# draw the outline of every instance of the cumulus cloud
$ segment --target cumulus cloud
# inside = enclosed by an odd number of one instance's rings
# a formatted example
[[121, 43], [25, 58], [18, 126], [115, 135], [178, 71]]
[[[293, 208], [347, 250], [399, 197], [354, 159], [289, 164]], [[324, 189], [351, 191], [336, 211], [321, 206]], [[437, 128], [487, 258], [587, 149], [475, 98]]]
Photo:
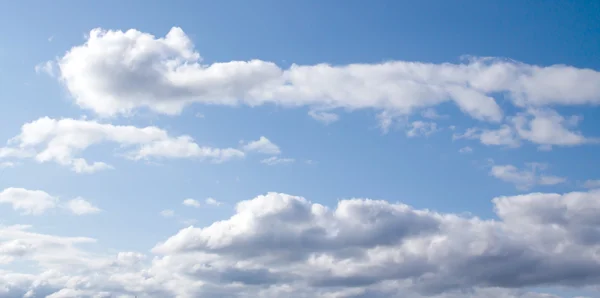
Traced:
[[453, 298], [466, 297], [546, 298], [559, 296], [526, 291], [532, 287], [594, 287], [600, 282], [599, 231], [600, 191], [563, 193], [536, 193], [507, 197], [497, 197], [492, 200], [498, 219], [494, 220], [416, 209], [401, 203], [364, 199], [342, 199], [332, 209], [301, 197], [278, 193], [270, 193], [237, 203], [234, 216], [205, 226], [185, 228], [154, 247], [152, 258], [136, 252], [122, 252], [114, 254], [99, 254], [87, 252], [80, 244], [95, 242], [92, 238], [66, 237], [34, 233], [29, 226], [0, 227], [0, 257], [10, 257], [7, 262], [19, 259], [28, 260], [40, 268], [34, 273], [20, 273], [0, 268], [0, 297], [21, 297], [27, 293], [34, 297], [72, 294], [78, 297], [112, 297], [118, 296], [159, 297], [361, 297]]
[[198, 201], [194, 199], [188, 198], [183, 201], [182, 204], [189, 207], [199, 208], [202, 205]]
[[459, 153], [463, 153], [464, 154], [473, 152], [473, 149], [471, 147], [467, 146], [464, 147], [459, 149]]
[[122, 148], [133, 148], [123, 154], [133, 160], [138, 160], [154, 158], [191, 158], [216, 162], [221, 162], [244, 157], [244, 151], [232, 148], [214, 148], [197, 145], [191, 137], [184, 135], [176, 137], [170, 136], [165, 130], [152, 126], [140, 128], [133, 126], [122, 126], [102, 123], [95, 121], [68, 119], [53, 119], [44, 117], [37, 120], [24, 124], [21, 129], [21, 133], [9, 141], [8, 147], [0, 148], [0, 158], [33, 158], [39, 162], [47, 162], [52, 161], [64, 166], [68, 166], [77, 173], [90, 173], [100, 170], [113, 168], [109, 164], [100, 161], [90, 162], [83, 158], [78, 157], [79, 153], [94, 145], [106, 143], [113, 143]]
[[319, 111], [311, 110], [308, 112], [309, 116], [318, 121], [325, 124], [330, 124], [339, 120], [339, 115], [335, 114], [335, 113]]
[[249, 152], [256, 152], [264, 154], [273, 155], [277, 155], [281, 153], [280, 148], [275, 144], [271, 142], [267, 137], [261, 136], [258, 140], [249, 142], [243, 146], [243, 150]]
[[102, 210], [88, 201], [82, 198], [76, 198], [72, 200], [71, 200], [66, 203], [66, 207], [74, 214], [76, 215], [80, 215], [93, 214], [101, 212]]
[[409, 125], [409, 129], [407, 130], [406, 135], [409, 137], [424, 136], [428, 136], [438, 131], [437, 124], [433, 122], [415, 121]]
[[271, 157], [261, 160], [261, 163], [272, 166], [275, 165], [280, 165], [294, 163], [295, 161], [295, 159], [291, 158], [283, 158], [275, 156], [274, 156], [272, 157]]
[[546, 145], [569, 146], [579, 145], [584, 143], [597, 142], [597, 140], [586, 138], [580, 132], [571, 130], [571, 128], [575, 127], [579, 121], [580, 117], [572, 117], [568, 119], [558, 114], [556, 111], [548, 109], [537, 109], [533, 110], [529, 110], [528, 113], [522, 113], [512, 118], [516, 131], [521, 138], [537, 144]]
[[12, 188], [7, 188], [0, 192], [0, 203], [3, 203], [12, 205], [13, 209], [21, 212], [26, 215], [38, 215], [42, 214], [48, 210], [57, 207], [59, 199], [56, 197], [52, 196], [45, 192], [40, 190], [29, 190], [22, 188]]
[[503, 93], [517, 106], [576, 105], [600, 103], [600, 72], [563, 65], [542, 67], [503, 59], [471, 57], [460, 64], [445, 63], [439, 64], [402, 61], [393, 61], [375, 64], [353, 64], [336, 66], [327, 64], [297, 65], [284, 69], [272, 62], [259, 60], [218, 62], [211, 64], [204, 64], [192, 41], [181, 28], [174, 27], [162, 38], [133, 29], [122, 31], [92, 29], [84, 43], [73, 47], [56, 61], [60, 78], [78, 105], [102, 115], [128, 114], [142, 107], [164, 114], [178, 114], [190, 103], [214, 104], [230, 106], [241, 105], [256, 106], [266, 104], [274, 104], [287, 107], [307, 106], [323, 111], [336, 108], [351, 110], [370, 109], [389, 112], [393, 115], [404, 115], [449, 101], [454, 103], [464, 112], [477, 119], [498, 122], [502, 120], [503, 112], [494, 99], [493, 94]]
[[508, 118], [508, 124], [502, 124], [498, 129], [490, 129], [472, 128], [468, 129], [463, 133], [455, 133], [452, 139], [478, 139], [482, 144], [489, 145], [497, 145], [515, 148], [520, 146], [522, 141], [527, 141], [539, 145], [541, 150], [548, 150], [555, 146], [573, 146], [592, 143], [598, 143], [598, 138], [594, 138], [587, 137], [575, 129], [581, 118], [574, 116], [566, 118], [555, 111], [547, 108], [541, 109], [531, 109]]
[[85, 199], [79, 197], [68, 201], [63, 204], [60, 203], [60, 199], [45, 192], [40, 190], [30, 190], [22, 188], [7, 188], [0, 192], [0, 204], [3, 203], [12, 205], [13, 209], [20, 212], [24, 215], [40, 215], [50, 210], [61, 206], [70, 212], [76, 215], [82, 215], [98, 213], [102, 210]]
[[489, 174], [501, 180], [514, 184], [518, 189], [525, 190], [529, 189], [537, 185], [553, 185], [566, 182], [566, 178], [557, 176], [545, 175], [542, 172], [547, 169], [547, 165], [540, 163], [527, 163], [525, 169], [519, 169], [513, 165], [493, 165]]
[[160, 215], [166, 218], [171, 217], [172, 217], [176, 214], [175, 213], [174, 211], [169, 209], [165, 209], [160, 212]]
[[223, 203], [211, 197], [210, 197], [206, 199], [205, 202], [207, 205], [218, 206], [222, 205]]

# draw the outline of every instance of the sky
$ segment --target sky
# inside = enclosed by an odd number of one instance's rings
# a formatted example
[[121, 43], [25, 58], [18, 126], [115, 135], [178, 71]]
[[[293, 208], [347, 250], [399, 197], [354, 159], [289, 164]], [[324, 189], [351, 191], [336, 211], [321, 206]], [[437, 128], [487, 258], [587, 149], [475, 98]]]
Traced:
[[231, 1], [24, 1], [0, 2], [0, 297], [252, 297], [565, 298], [600, 297], [600, 20], [599, 1], [357, 1]]

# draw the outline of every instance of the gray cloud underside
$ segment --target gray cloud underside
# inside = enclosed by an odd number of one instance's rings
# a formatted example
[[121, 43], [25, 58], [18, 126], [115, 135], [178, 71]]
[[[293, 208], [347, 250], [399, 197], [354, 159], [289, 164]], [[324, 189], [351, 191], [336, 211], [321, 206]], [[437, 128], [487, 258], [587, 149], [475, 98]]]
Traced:
[[528, 287], [597, 287], [600, 277], [600, 191], [592, 190], [565, 194], [537, 193], [492, 199], [498, 220], [488, 220], [414, 209], [404, 204], [364, 199], [341, 200], [334, 210], [292, 195], [271, 193], [238, 203], [233, 217], [205, 227], [188, 227], [155, 246], [151, 256], [133, 252], [123, 252], [113, 256], [95, 254], [81, 249], [80, 244], [96, 241], [89, 238], [71, 238], [33, 233], [28, 226], [6, 226], [0, 228], [0, 260], [7, 264], [25, 259], [38, 265], [39, 274], [19, 273], [3, 270], [0, 275], [0, 297], [20, 297], [26, 293], [33, 297], [79, 297], [114, 297], [120, 295], [136, 295], [140, 297], [410, 297], [517, 297], [526, 298], [555, 296], [527, 292]]

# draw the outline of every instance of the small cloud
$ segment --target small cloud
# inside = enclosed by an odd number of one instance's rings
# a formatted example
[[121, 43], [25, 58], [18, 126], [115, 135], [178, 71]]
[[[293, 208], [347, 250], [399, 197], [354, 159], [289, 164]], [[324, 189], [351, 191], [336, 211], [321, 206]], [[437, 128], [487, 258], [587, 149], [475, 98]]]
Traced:
[[169, 209], [165, 209], [160, 212], [160, 215], [166, 218], [174, 217], [175, 213], [174, 211]]
[[75, 199], [68, 201], [66, 205], [66, 208], [76, 215], [80, 215], [93, 214], [98, 213], [102, 211], [101, 209], [95, 206], [88, 201], [82, 198], [75, 198]]
[[313, 160], [307, 159], [309, 160], [305, 160], [305, 163], [309, 165], [315, 165], [319, 163]]
[[326, 125], [330, 124], [339, 120], [339, 115], [338, 115], [334, 113], [319, 111], [310, 110], [308, 113], [309, 116], [318, 121]]
[[428, 108], [421, 113], [422, 117], [429, 119], [437, 119], [446, 118], [449, 116], [445, 115], [441, 115], [437, 113], [435, 109], [431, 108]]
[[261, 163], [269, 165], [273, 165], [288, 164], [292, 163], [296, 160], [292, 158], [281, 158], [273, 156], [269, 158], [261, 160]]
[[202, 205], [198, 201], [194, 199], [188, 198], [183, 201], [182, 204], [189, 207], [199, 208]]
[[584, 182], [583, 186], [586, 188], [600, 188], [600, 179], [596, 180], [588, 180]]
[[467, 146], [465, 147], [464, 147], [460, 149], [459, 148], [459, 153], [463, 153], [464, 154], [473, 152], [473, 149], [471, 147]]
[[201, 113], [196, 113], [195, 116], [197, 118], [201, 118], [201, 119], [205, 118], [205, 115]]
[[13, 162], [7, 161], [3, 162], [0, 162], [0, 169], [7, 168], [12, 168], [16, 166], [17, 164]]
[[414, 121], [410, 125], [410, 129], [405, 134], [409, 137], [424, 136], [428, 136], [438, 131], [437, 124], [433, 122]]
[[205, 202], [207, 205], [218, 206], [222, 205], [223, 203], [211, 197], [210, 197], [206, 199]]
[[489, 174], [499, 179], [514, 184], [518, 190], [527, 190], [537, 185], [554, 185], [563, 183], [567, 181], [567, 178], [557, 176], [545, 175], [541, 173], [548, 167], [546, 164], [540, 163], [527, 163], [525, 169], [519, 169], [513, 165], [493, 165]]
[[37, 74], [44, 73], [45, 73], [50, 76], [53, 77], [55, 76], [54, 67], [55, 69], [55, 63], [52, 61], [46, 61], [35, 66], [35, 71]]
[[244, 151], [251, 152], [255, 152], [272, 155], [277, 155], [281, 153], [281, 151], [279, 147], [264, 136], [261, 136], [258, 140], [250, 142], [247, 144], [243, 146]]
[[48, 42], [52, 42], [54, 40], [54, 36], [49, 36], [51, 37], [48, 37], [47, 41], [48, 39]]

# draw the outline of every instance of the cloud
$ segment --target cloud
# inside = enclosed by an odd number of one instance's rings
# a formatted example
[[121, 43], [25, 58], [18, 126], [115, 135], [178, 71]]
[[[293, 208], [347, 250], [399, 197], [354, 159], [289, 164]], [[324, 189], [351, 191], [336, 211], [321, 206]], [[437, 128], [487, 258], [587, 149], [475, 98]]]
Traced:
[[500, 145], [515, 148], [520, 146], [522, 140], [526, 141], [539, 145], [539, 150], [551, 150], [552, 146], [573, 146], [594, 143], [598, 143], [598, 138], [591, 138], [583, 136], [581, 132], [574, 130], [581, 118], [574, 116], [567, 118], [563, 117], [555, 111], [547, 108], [541, 109], [529, 109], [512, 117], [508, 117], [508, 124], [502, 124], [498, 129], [490, 129], [472, 128], [468, 129], [462, 134], [455, 133], [452, 139], [479, 139], [482, 144], [489, 145]]
[[272, 155], [277, 155], [281, 153], [280, 148], [275, 144], [271, 142], [267, 137], [261, 136], [259, 140], [253, 141], [248, 143], [243, 146], [243, 150], [247, 152], [255, 152]]
[[272, 157], [261, 160], [261, 163], [272, 166], [272, 165], [276, 165], [289, 164], [295, 162], [295, 159], [291, 158], [282, 158], [274, 156]]
[[7, 161], [3, 162], [0, 162], [0, 169], [8, 168], [12, 168], [16, 166], [16, 163]]
[[473, 149], [471, 147], [467, 146], [464, 147], [459, 149], [459, 153], [469, 153], [473, 152]]
[[547, 109], [532, 109], [526, 113], [522, 113], [512, 118], [516, 131], [521, 138], [537, 144], [545, 145], [568, 146], [573, 146], [593, 142], [597, 142], [597, 140], [590, 139], [583, 136], [580, 132], [571, 130], [569, 128], [576, 126], [579, 118], [575, 117], [570, 119], [566, 119], [553, 110]]
[[600, 188], [600, 180], [587, 180], [583, 183], [583, 187], [588, 188]]
[[436, 119], [446, 118], [449, 116], [445, 115], [441, 115], [437, 113], [435, 109], [431, 108], [427, 108], [421, 113], [422, 117], [429, 119], [435, 120]]
[[406, 135], [409, 137], [424, 136], [428, 136], [438, 131], [437, 124], [433, 122], [414, 121], [410, 124], [409, 128], [411, 129], [407, 130]]
[[507, 182], [512, 183], [519, 189], [526, 190], [538, 185], [554, 185], [566, 182], [566, 178], [557, 176], [543, 175], [542, 173], [547, 167], [547, 165], [538, 163], [526, 163], [526, 168], [521, 170], [512, 165], [493, 165], [490, 171], [490, 175]]
[[9, 147], [0, 148], [0, 158], [33, 158], [39, 162], [47, 162], [52, 161], [64, 166], [68, 166], [77, 173], [92, 173], [99, 170], [112, 169], [111, 165], [101, 161], [89, 162], [83, 158], [77, 157], [80, 152], [85, 151], [88, 147], [105, 143], [115, 143], [121, 148], [131, 149], [123, 154], [131, 160], [144, 160], [152, 158], [191, 158], [201, 160], [206, 160], [217, 163], [244, 157], [244, 153], [238, 149], [230, 148], [223, 149], [199, 146], [191, 137], [184, 135], [176, 137], [170, 136], [165, 130], [152, 126], [141, 128], [133, 126], [122, 126], [102, 123], [95, 121], [68, 119], [53, 119], [44, 117], [37, 120], [24, 124], [21, 129], [21, 133], [9, 141]]
[[82, 198], [76, 198], [72, 200], [71, 200], [66, 203], [66, 207], [74, 214], [79, 215], [93, 214], [101, 212], [102, 210], [88, 201]]
[[583, 185], [586, 188], [600, 188], [600, 180], [586, 180]]
[[44, 191], [36, 190], [29, 190], [21, 188], [7, 188], [0, 192], [0, 203], [11, 204], [14, 210], [20, 211], [25, 215], [38, 215], [42, 214], [48, 210], [56, 207], [58, 203], [59, 199], [50, 195]]
[[156, 245], [151, 258], [138, 252], [90, 253], [80, 245], [95, 242], [92, 238], [56, 236], [32, 232], [29, 226], [0, 227], [0, 257], [6, 256], [8, 263], [21, 258], [39, 269], [32, 273], [20, 273], [0, 268], [0, 297], [22, 297], [28, 292], [35, 297], [70, 295], [81, 297], [137, 296], [142, 297], [345, 297], [469, 298], [499, 297], [508, 298], [546, 298], [559, 296], [526, 291], [530, 288], [569, 287], [580, 288], [596, 286], [600, 280], [600, 260], [597, 254], [600, 238], [598, 217], [600, 213], [600, 191], [563, 193], [537, 193], [494, 198], [492, 202], [498, 219], [492, 220], [414, 208], [401, 203], [364, 199], [344, 199], [332, 208], [315, 203], [301, 197], [278, 193], [270, 193], [237, 203], [234, 216], [202, 227], [188, 227]]
[[210, 197], [206, 199], [205, 202], [207, 205], [218, 206], [222, 205], [223, 203], [211, 197]]
[[320, 111], [310, 110], [308, 113], [310, 117], [322, 123], [327, 125], [330, 124], [339, 120], [339, 115], [333, 113]]
[[[0, 203], [11, 204], [14, 210], [19, 211], [24, 215], [41, 215], [49, 210], [61, 206], [59, 198], [40, 190], [30, 190], [22, 188], [17, 188], [11, 187], [3, 190], [0, 194]], [[101, 211], [101, 209], [82, 198], [79, 197], [68, 201], [62, 206], [70, 212], [76, 215], [84, 215], [97, 213]]]
[[171, 217], [172, 217], [176, 214], [175, 213], [174, 211], [169, 209], [165, 209], [160, 212], [160, 215], [166, 218]]
[[53, 61], [46, 61], [48, 62], [41, 63], [35, 66], [35, 71], [37, 74], [44, 73], [51, 77], [53, 77], [56, 75], [55, 64]]
[[577, 105], [600, 103], [600, 73], [590, 69], [582, 69], [566, 65], [538, 66], [503, 59], [471, 57], [458, 64], [446, 63], [437, 64], [406, 61], [392, 61], [374, 64], [331, 65], [327, 64], [305, 65], [293, 64], [285, 70], [272, 62], [259, 60], [218, 62], [205, 65], [191, 40], [179, 27], [174, 27], [162, 38], [133, 29], [122, 31], [91, 29], [84, 44], [75, 46], [57, 60], [61, 80], [78, 105], [104, 116], [127, 114], [143, 107], [159, 113], [177, 114], [192, 103], [215, 104], [229, 106], [243, 105], [252, 106], [274, 104], [286, 107], [308, 106], [320, 110], [339, 108], [350, 110], [370, 109], [404, 115], [449, 101], [454, 103], [465, 113], [476, 119], [497, 122], [502, 120], [503, 112], [492, 96], [503, 94], [518, 106]]
[[182, 204], [189, 207], [199, 208], [202, 205], [198, 201], [194, 199], [188, 198], [183, 201]]

